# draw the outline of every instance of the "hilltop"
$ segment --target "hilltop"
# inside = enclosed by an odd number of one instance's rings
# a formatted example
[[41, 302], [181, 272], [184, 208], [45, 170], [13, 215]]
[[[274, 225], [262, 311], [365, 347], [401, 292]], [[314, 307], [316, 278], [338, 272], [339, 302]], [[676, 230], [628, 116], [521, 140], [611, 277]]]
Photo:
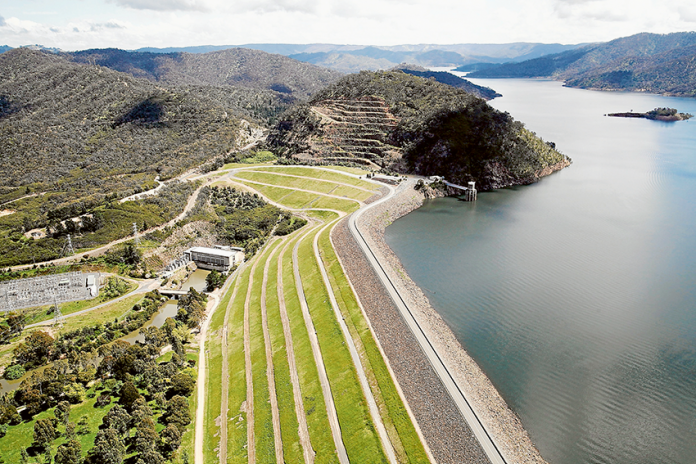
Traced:
[[643, 33], [628, 37], [621, 38], [605, 43], [588, 45], [577, 49], [517, 63], [508, 63], [471, 72], [470, 77], [490, 77], [503, 78], [526, 77], [550, 77], [564, 81], [569, 86], [589, 89], [642, 91], [679, 96], [696, 96], [696, 77], [692, 71], [696, 61], [696, 32], [685, 32], [668, 34], [655, 34]]
[[365, 72], [349, 75], [314, 95], [307, 104], [299, 105], [288, 111], [270, 134], [268, 142], [280, 155], [315, 160], [338, 158], [373, 163], [388, 169], [425, 175], [442, 175], [454, 182], [478, 181], [481, 190], [530, 183], [569, 164], [569, 159], [557, 151], [553, 143], [545, 143], [508, 114], [495, 110], [483, 100], [463, 90], [399, 71], [379, 72]]
[[183, 52], [163, 53], [135, 52], [116, 49], [94, 49], [63, 54], [66, 58], [79, 63], [99, 65], [130, 74], [134, 76], [169, 85], [189, 85], [230, 86], [277, 92], [298, 99], [303, 99], [339, 78], [341, 73], [294, 60], [280, 55], [267, 53], [262, 51], [239, 48], [231, 48], [222, 50], [196, 54]]

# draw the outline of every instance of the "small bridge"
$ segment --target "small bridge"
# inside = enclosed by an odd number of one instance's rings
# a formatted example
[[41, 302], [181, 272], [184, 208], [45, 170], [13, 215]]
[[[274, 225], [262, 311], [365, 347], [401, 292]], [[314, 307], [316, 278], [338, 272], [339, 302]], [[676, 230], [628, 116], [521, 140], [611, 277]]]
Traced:
[[448, 181], [443, 177], [437, 176], [432, 176], [430, 179], [434, 181], [440, 181], [446, 186], [464, 191], [464, 201], [475, 201], [477, 198], [477, 191], [475, 187], [475, 182], [469, 182], [467, 187], [452, 183]]
[[158, 290], [161, 295], [168, 296], [174, 299], [178, 299], [182, 296], [187, 294], [189, 292], [187, 291], [182, 290], [164, 289], [160, 289]]

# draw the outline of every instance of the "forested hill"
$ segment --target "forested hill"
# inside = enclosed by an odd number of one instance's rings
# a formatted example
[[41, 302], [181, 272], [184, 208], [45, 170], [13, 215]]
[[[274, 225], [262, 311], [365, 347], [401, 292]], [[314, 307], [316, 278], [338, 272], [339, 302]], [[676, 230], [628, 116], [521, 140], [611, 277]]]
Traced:
[[442, 175], [454, 182], [477, 181], [482, 189], [535, 182], [540, 177], [567, 166], [570, 160], [557, 151], [552, 143], [545, 143], [508, 114], [493, 109], [484, 100], [462, 90], [431, 80], [396, 71], [385, 72], [363, 72], [346, 76], [339, 81], [314, 95], [308, 104], [297, 106], [284, 115], [269, 137], [269, 144], [281, 155], [305, 158], [362, 158], [391, 169], [427, 175]]
[[158, 173], [164, 178], [171, 177], [216, 155], [226, 153], [240, 141], [240, 109], [190, 89], [164, 88], [148, 81], [102, 67], [74, 64], [57, 55], [25, 49], [16, 49], [0, 55], [0, 186], [14, 186], [36, 184], [31, 187], [69, 192], [67, 199], [112, 193], [116, 195], [141, 186], [147, 177], [149, 184]]
[[261, 90], [268, 90], [291, 96], [297, 99], [303, 99], [339, 78], [342, 74], [338, 72], [298, 61], [281, 55], [267, 53], [262, 51], [239, 48], [229, 49], [199, 54], [178, 52], [164, 53], [133, 52], [115, 49], [94, 49], [64, 54], [67, 58], [76, 62], [103, 66], [138, 77], [171, 85], [189, 85], [233, 86]]
[[467, 80], [448, 72], [435, 71], [431, 71], [423, 67], [405, 64], [401, 64], [393, 69], [398, 70], [408, 74], [430, 79], [434, 79], [438, 82], [462, 89], [467, 92], [486, 100], [490, 100], [494, 98], [502, 96], [502, 95], [487, 87], [476, 85]]
[[644, 91], [681, 96], [696, 96], [696, 76], [693, 70], [696, 63], [696, 31], [661, 35], [645, 33], [618, 39], [605, 43], [590, 45], [573, 50], [517, 63], [509, 63], [473, 72], [469, 77], [550, 77], [565, 80], [567, 85], [576, 87], [609, 90], [625, 90]]

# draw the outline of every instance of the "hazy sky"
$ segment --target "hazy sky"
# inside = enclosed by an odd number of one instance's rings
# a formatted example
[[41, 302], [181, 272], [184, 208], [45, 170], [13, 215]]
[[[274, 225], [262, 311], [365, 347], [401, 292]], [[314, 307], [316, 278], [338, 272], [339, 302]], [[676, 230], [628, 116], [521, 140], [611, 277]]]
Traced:
[[150, 46], [154, 47], [259, 43], [324, 43], [385, 45], [431, 43], [439, 44], [528, 42], [569, 43], [604, 41], [641, 32], [663, 33], [696, 30], [696, 0], [409, 0], [351, 0], [333, 1], [311, 0], [0, 0], [0, 45], [15, 46], [37, 44], [69, 50], [110, 47], [129, 49]]

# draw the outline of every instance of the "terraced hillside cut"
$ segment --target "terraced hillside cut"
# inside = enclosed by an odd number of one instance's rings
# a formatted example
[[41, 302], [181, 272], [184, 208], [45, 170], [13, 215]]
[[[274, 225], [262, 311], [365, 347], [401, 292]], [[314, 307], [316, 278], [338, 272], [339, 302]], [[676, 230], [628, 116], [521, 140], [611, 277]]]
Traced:
[[310, 140], [309, 155], [328, 159], [359, 158], [377, 162], [385, 158], [399, 158], [402, 150], [387, 143], [391, 131], [395, 129], [399, 121], [397, 117], [392, 113], [384, 100], [377, 97], [368, 96], [356, 99], [335, 99], [321, 101], [311, 107], [312, 113], [320, 118], [320, 129]]
[[570, 165], [570, 159], [556, 151], [554, 143], [546, 143], [509, 115], [493, 109], [482, 99], [462, 89], [399, 71], [363, 72], [346, 76], [313, 96], [307, 104], [298, 105], [281, 116], [281, 120], [269, 134], [268, 144], [278, 155], [300, 159], [334, 160], [344, 158], [382, 167], [398, 172], [444, 176], [452, 182], [463, 184], [473, 180], [484, 190], [536, 182], [539, 178]]

